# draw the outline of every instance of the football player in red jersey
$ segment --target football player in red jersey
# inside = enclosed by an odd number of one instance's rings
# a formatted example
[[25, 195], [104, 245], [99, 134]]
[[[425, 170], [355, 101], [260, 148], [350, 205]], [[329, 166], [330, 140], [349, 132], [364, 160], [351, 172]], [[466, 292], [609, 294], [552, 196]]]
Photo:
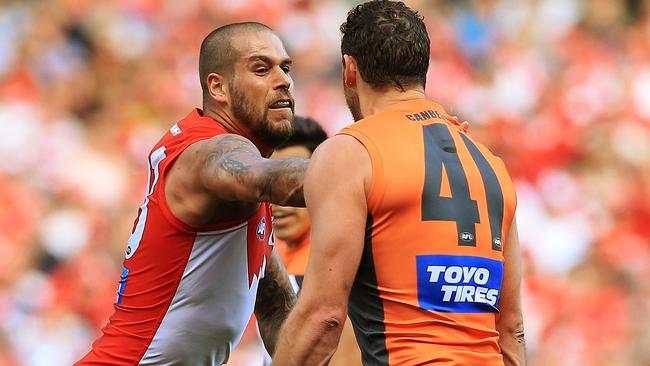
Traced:
[[291, 93], [290, 59], [281, 40], [267, 26], [257, 23], [236, 23], [217, 28], [205, 38], [200, 49], [199, 73], [203, 94], [203, 106], [172, 126], [153, 148], [148, 158], [149, 183], [128, 241], [113, 315], [89, 353], [77, 365], [221, 365], [227, 361], [232, 348], [236, 346], [252, 313], [256, 315], [266, 348], [273, 354], [277, 333], [295, 300], [295, 294], [279, 259], [273, 249], [269, 203], [293, 206], [304, 206], [302, 182], [307, 160], [296, 158], [268, 160], [275, 147], [291, 135], [294, 105]]

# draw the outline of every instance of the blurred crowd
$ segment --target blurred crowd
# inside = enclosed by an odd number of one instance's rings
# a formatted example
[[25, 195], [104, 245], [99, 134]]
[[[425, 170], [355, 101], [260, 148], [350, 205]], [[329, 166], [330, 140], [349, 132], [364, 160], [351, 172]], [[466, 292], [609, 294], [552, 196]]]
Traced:
[[[332, 134], [351, 121], [341, 90], [340, 24], [355, 1], [279, 0], [36, 0], [6, 1], [0, 1], [0, 329], [0, 365], [69, 365], [87, 351], [112, 310], [124, 248], [146, 185], [145, 156], [164, 131], [202, 101], [197, 69], [199, 43], [212, 28], [234, 21], [255, 20], [269, 25], [280, 34], [294, 60], [293, 74], [297, 113], [317, 119]], [[423, 13], [432, 39], [431, 65], [427, 85], [428, 96], [471, 124], [470, 131], [506, 161], [518, 189], [518, 221], [525, 262], [523, 296], [529, 365], [650, 365], [650, 75], [650, 0], [422, 0], [405, 2]], [[248, 333], [230, 365], [260, 365], [255, 336]]]

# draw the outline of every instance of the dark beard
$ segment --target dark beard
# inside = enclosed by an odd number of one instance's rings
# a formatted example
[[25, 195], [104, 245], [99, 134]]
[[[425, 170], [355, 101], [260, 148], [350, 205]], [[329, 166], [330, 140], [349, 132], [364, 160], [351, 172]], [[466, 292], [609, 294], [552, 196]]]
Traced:
[[344, 92], [346, 103], [355, 121], [358, 121], [364, 118], [361, 113], [359, 97], [357, 93], [355, 93], [353, 89], [347, 87], [344, 83]]
[[274, 148], [287, 140], [293, 133], [293, 119], [289, 128], [273, 128], [271, 123], [268, 119], [268, 108], [257, 108], [253, 102], [248, 99], [244, 93], [240, 93], [238, 89], [231, 86], [232, 100], [232, 110], [235, 118], [245, 124], [252, 135], [252, 138], [259, 141], [269, 147]]

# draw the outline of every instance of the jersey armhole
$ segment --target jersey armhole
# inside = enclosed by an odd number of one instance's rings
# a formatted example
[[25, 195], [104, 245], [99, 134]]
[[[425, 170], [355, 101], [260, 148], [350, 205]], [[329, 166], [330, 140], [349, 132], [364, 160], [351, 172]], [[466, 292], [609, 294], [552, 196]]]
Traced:
[[502, 159], [494, 154], [494, 159], [495, 159], [499, 169], [495, 169], [496, 176], [502, 188], [502, 192], [504, 199], [504, 206], [503, 229], [502, 238], [507, 238], [504, 242], [504, 251], [506, 246], [510, 244], [508, 243], [510, 229], [516, 217], [517, 201], [517, 196], [514, 184]]
[[[258, 214], [259, 210], [249, 217], [243, 219], [210, 225], [195, 225], [187, 223], [176, 216], [172, 211], [167, 202], [165, 193], [166, 181], [166, 176], [168, 171], [178, 158], [186, 149], [195, 144], [206, 140], [216, 136], [208, 136], [206, 135], [193, 139], [188, 142], [187, 139], [181, 144], [175, 152], [168, 157], [160, 173], [161, 177], [158, 189], [158, 203], [164, 216], [168, 222], [178, 229], [185, 232], [198, 232], [217, 231], [235, 228], [246, 222], [252, 217]], [[262, 203], [259, 208], [262, 209]]]
[[379, 150], [373, 141], [364, 133], [358, 130], [348, 127], [340, 131], [339, 134], [351, 136], [361, 143], [366, 150], [371, 160], [372, 171], [371, 184], [367, 200], [369, 212], [375, 212], [379, 208], [384, 195], [385, 186], [383, 162]]

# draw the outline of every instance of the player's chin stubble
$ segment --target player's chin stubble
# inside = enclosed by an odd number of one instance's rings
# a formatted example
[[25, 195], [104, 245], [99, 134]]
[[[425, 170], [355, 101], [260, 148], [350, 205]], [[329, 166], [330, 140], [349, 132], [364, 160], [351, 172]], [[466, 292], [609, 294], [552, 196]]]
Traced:
[[293, 111], [289, 120], [280, 122], [280, 121], [273, 122], [268, 119], [268, 109], [265, 110], [263, 122], [255, 126], [255, 133], [262, 137], [260, 138], [271, 146], [275, 147], [286, 141], [293, 133], [293, 120], [294, 116]]
[[241, 92], [237, 88], [232, 88], [232, 98], [233, 102], [232, 107], [233, 113], [236, 119], [245, 123], [253, 134], [253, 137], [272, 147], [277, 146], [288, 139], [293, 132], [293, 110], [289, 121], [285, 123], [280, 121], [274, 122], [269, 120], [268, 115], [269, 110], [267, 106], [258, 107]]

